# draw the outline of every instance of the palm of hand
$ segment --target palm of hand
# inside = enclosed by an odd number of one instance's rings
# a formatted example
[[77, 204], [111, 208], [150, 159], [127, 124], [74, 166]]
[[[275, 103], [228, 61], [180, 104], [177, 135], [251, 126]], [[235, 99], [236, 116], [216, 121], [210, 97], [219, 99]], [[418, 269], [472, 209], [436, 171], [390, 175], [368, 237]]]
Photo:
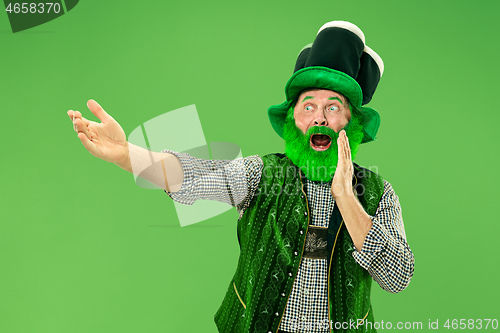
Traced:
[[337, 141], [338, 147], [338, 162], [336, 170], [332, 181], [332, 185], [331, 189], [333, 198], [337, 198], [342, 195], [347, 193], [351, 188], [352, 184], [353, 170], [353, 166], [351, 157], [351, 153], [349, 145], [347, 136], [344, 130], [339, 133], [339, 137]]
[[121, 126], [94, 101], [90, 100], [87, 104], [92, 113], [102, 122], [100, 123], [90, 121], [82, 116], [79, 111], [68, 111], [68, 116], [73, 120], [74, 128], [77, 133], [80, 140], [87, 150], [94, 156], [112, 163], [118, 163], [128, 155], [128, 145], [125, 134]]
[[95, 145], [95, 151], [91, 153], [95, 156], [112, 163], [118, 163], [121, 156], [121, 150], [126, 148], [126, 137], [124, 132], [120, 125], [115, 121], [112, 122], [104, 123], [89, 122], [87, 128], [90, 135], [90, 141]]

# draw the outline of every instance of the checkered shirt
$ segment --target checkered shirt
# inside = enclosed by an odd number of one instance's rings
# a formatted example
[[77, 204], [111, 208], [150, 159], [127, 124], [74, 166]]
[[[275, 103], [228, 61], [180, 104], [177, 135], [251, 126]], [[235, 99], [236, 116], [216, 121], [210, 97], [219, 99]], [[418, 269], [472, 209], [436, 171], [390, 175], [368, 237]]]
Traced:
[[[384, 191], [375, 215], [371, 217], [373, 225], [365, 239], [361, 251], [354, 249], [353, 256], [357, 263], [367, 270], [376, 282], [385, 290], [395, 293], [404, 290], [409, 283], [413, 274], [414, 258], [406, 239], [399, 200], [388, 181], [384, 181]], [[187, 154], [164, 150], [164, 152], [176, 155], [183, 165], [184, 178], [181, 190], [175, 193], [167, 192], [172, 199], [182, 204], [192, 204], [199, 199], [215, 200], [227, 203], [237, 208], [241, 217], [250, 204], [260, 181], [263, 164], [262, 159], [257, 155], [231, 160], [220, 161], [197, 159]], [[327, 259], [302, 258], [299, 268], [279, 329], [288, 332], [330, 332], [326, 327], [328, 316], [327, 276], [328, 274]], [[331, 182], [322, 183], [306, 180], [306, 190], [310, 211], [310, 223], [315, 226], [327, 228], [334, 205], [334, 200], [331, 194]]]

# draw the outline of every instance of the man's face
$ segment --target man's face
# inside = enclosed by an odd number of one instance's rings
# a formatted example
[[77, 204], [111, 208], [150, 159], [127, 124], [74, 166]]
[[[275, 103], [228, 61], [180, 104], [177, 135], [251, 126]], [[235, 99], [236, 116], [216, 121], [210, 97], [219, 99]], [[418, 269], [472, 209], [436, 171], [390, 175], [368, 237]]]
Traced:
[[[294, 116], [297, 127], [306, 135], [307, 130], [314, 126], [327, 126], [337, 133], [347, 125], [351, 117], [351, 114], [348, 103], [344, 97], [338, 93], [330, 90], [317, 89], [304, 92], [299, 97], [294, 109]], [[322, 151], [326, 150], [330, 147], [332, 138], [326, 135], [314, 134], [310, 138], [310, 146], [317, 151]]]
[[290, 109], [287, 115], [284, 128], [285, 152], [288, 157], [295, 165], [301, 169], [309, 180], [318, 181], [330, 181], [334, 174], [338, 160], [338, 150], [337, 141], [340, 130], [345, 129], [348, 137], [352, 160], [355, 156], [358, 148], [363, 138], [363, 127], [361, 117], [354, 115], [351, 120], [351, 112], [347, 100], [340, 94], [330, 90], [315, 89], [300, 94], [294, 109]]

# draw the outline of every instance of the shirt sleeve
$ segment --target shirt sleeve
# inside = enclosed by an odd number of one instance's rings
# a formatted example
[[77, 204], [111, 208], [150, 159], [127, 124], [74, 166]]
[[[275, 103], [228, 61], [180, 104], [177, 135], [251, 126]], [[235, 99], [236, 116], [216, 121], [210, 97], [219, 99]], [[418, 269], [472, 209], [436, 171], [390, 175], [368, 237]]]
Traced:
[[245, 203], [251, 201], [258, 185], [263, 167], [262, 159], [257, 155], [231, 160], [208, 160], [196, 158], [186, 153], [182, 153], [169, 150], [165, 150], [162, 152], [173, 154], [180, 160], [183, 170], [184, 176], [181, 188], [178, 192], [165, 192], [175, 201], [184, 204], [191, 205], [197, 200], [201, 199], [218, 201], [226, 203], [238, 208], [238, 210], [246, 208]]
[[404, 290], [408, 285], [413, 275], [414, 269], [414, 256], [407, 242], [404, 227], [399, 200], [392, 187], [388, 182], [384, 181], [384, 191], [375, 215], [371, 217], [373, 225], [364, 241], [361, 251], [354, 251], [353, 255], [358, 264], [367, 270], [376, 282], [385, 290], [394, 293]]

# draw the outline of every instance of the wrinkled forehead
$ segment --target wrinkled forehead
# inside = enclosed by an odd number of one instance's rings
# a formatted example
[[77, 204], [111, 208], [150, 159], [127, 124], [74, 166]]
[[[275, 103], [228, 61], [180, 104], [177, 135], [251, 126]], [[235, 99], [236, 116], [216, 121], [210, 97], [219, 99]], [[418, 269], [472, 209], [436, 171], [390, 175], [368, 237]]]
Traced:
[[347, 101], [346, 97], [342, 94], [338, 92], [331, 90], [316, 88], [307, 88], [302, 91], [298, 96], [293, 105], [296, 105], [297, 103], [301, 103], [308, 99], [313, 99], [314, 97], [313, 95], [317, 92], [324, 92], [329, 94], [332, 96], [328, 98], [331, 99], [337, 99], [341, 102], [344, 103]]

